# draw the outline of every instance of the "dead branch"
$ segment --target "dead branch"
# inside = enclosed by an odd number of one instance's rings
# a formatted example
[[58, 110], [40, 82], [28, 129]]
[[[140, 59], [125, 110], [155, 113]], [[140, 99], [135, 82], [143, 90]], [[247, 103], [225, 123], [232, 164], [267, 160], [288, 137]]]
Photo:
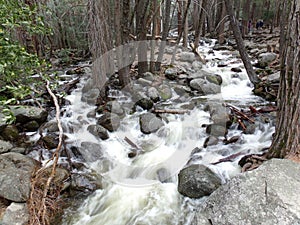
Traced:
[[227, 107], [232, 110], [235, 114], [239, 116], [244, 120], [246, 120], [254, 124], [256, 122], [250, 118], [244, 113], [242, 112], [234, 106], [229, 104], [226, 104], [226, 108]]
[[227, 162], [231, 162], [239, 156], [245, 154], [242, 152], [238, 152], [240, 153], [236, 153], [228, 156], [217, 161], [218, 162], [211, 163], [212, 165], [216, 165], [220, 163]]
[[184, 114], [188, 112], [188, 110], [184, 110], [168, 109], [155, 109], [151, 112], [157, 113], [161, 113], [176, 114]]
[[[59, 130], [59, 142], [55, 151], [51, 159], [42, 167], [35, 172], [32, 177], [32, 181], [30, 197], [28, 203], [31, 214], [29, 224], [32, 225], [40, 224], [43, 225], [49, 225], [51, 216], [53, 216], [53, 209], [55, 209], [55, 203], [60, 191], [56, 184], [52, 184], [53, 179], [54, 179], [59, 158], [63, 142], [63, 130], [60, 118], [60, 109], [57, 97], [55, 95], [51, 90], [49, 86], [51, 84], [47, 80], [46, 88], [53, 100], [55, 105], [56, 111], [56, 118]], [[51, 169], [47, 168], [47, 164], [52, 161]]]

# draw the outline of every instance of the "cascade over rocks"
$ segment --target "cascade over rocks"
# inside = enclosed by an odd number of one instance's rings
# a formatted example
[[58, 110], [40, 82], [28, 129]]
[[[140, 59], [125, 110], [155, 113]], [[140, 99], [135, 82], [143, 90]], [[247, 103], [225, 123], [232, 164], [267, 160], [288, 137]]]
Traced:
[[200, 93], [204, 95], [207, 94], [217, 94], [221, 92], [221, 88], [220, 86], [210, 82], [206, 80], [201, 78], [196, 78], [198, 79], [193, 79], [189, 84], [191, 88], [195, 90], [200, 92]]
[[300, 174], [296, 172], [300, 170], [300, 164], [286, 159], [273, 159], [266, 162], [257, 169], [253, 171], [241, 174], [233, 178], [226, 184], [222, 186], [209, 196], [202, 207], [196, 213], [193, 224], [202, 225], [205, 220], [204, 218], [212, 224], [274, 224], [287, 225], [300, 223], [300, 195], [298, 191], [300, 184]]
[[105, 140], [109, 138], [108, 132], [107, 131], [103, 126], [99, 125], [89, 125], [87, 129], [88, 131], [96, 137], [101, 138], [99, 139]]
[[214, 173], [210, 168], [204, 165], [195, 164], [190, 166], [189, 166], [181, 170], [178, 176], [178, 191], [183, 195], [192, 198], [198, 198], [209, 195], [213, 192], [220, 186], [222, 182], [221, 178]]
[[141, 132], [145, 134], [148, 134], [156, 132], [159, 128], [161, 128], [164, 124], [161, 119], [157, 118], [155, 114], [150, 113], [146, 113], [141, 115], [139, 120]]
[[98, 124], [105, 128], [111, 132], [115, 131], [119, 128], [120, 124], [120, 117], [114, 113], [104, 112], [104, 113], [98, 120], [97, 124]]

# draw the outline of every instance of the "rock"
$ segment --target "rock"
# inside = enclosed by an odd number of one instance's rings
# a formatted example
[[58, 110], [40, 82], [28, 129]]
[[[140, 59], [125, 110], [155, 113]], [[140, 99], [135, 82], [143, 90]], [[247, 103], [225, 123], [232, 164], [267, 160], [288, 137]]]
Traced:
[[202, 63], [198, 61], [194, 61], [192, 64], [193, 69], [196, 71], [198, 71], [202, 69], [203, 65]]
[[44, 144], [47, 149], [53, 149], [57, 147], [59, 142], [58, 135], [53, 133], [48, 133], [48, 134], [42, 137], [42, 140]]
[[179, 58], [179, 60], [184, 62], [188, 62], [193, 63], [191, 62], [195, 61], [195, 54], [192, 52], [182, 52], [178, 54]]
[[143, 86], [151, 86], [152, 82], [152, 81], [142, 78], [140, 78], [136, 81], [139, 85], [140, 84]]
[[88, 104], [95, 105], [99, 96], [100, 92], [99, 89], [95, 88], [94, 89], [90, 89], [90, 90], [86, 92], [82, 92], [82, 95], [81, 100], [88, 103]]
[[216, 74], [212, 74], [214, 75], [206, 76], [205, 75], [205, 79], [211, 83], [218, 85], [221, 85], [223, 81], [221, 76]]
[[0, 141], [0, 154], [8, 152], [13, 148], [13, 145], [9, 142], [1, 140]]
[[89, 192], [94, 191], [99, 188], [100, 188], [100, 184], [98, 182], [97, 184], [97, 179], [94, 177], [90, 176], [86, 174], [76, 174], [76, 173], [72, 175], [71, 189], [72, 188], [73, 190], [80, 191]]
[[1, 113], [1, 109], [0, 112], [0, 132], [4, 131], [3, 130], [7, 125], [5, 121], [5, 116]]
[[236, 72], [234, 73], [239, 73], [243, 71], [238, 67], [234, 67], [230, 69], [232, 70], [230, 71]]
[[155, 79], [153, 73], [149, 72], [145, 72], [143, 75], [143, 78], [149, 81], [154, 81]]
[[256, 129], [256, 124], [247, 124], [246, 127], [246, 131], [245, 129], [243, 133], [246, 134], [254, 134]]
[[90, 142], [82, 142], [80, 147], [77, 149], [80, 154], [81, 158], [86, 162], [94, 162], [102, 158], [103, 156], [103, 152], [102, 147], [98, 144]]
[[18, 123], [25, 124], [29, 122], [30, 121], [35, 121], [41, 124], [46, 121], [48, 114], [48, 112], [44, 109], [38, 108], [40, 107], [28, 106], [11, 106], [10, 108], [13, 113], [16, 117], [16, 122]]
[[227, 66], [226, 62], [222, 61], [220, 61], [219, 63], [218, 61], [217, 67], [227, 67]]
[[270, 82], [271, 83], [279, 83], [280, 81], [280, 72], [275, 73], [264, 77], [263, 76], [263, 80], [266, 80]]
[[277, 58], [277, 54], [276, 53], [268, 52], [267, 53], [263, 53], [258, 56], [258, 59], [259, 63], [264, 64], [266, 63], [267, 64], [273, 61]]
[[208, 109], [210, 113], [211, 119], [214, 123], [215, 124], [224, 126], [228, 127], [232, 124], [231, 120], [229, 116], [229, 113], [226, 107], [221, 104], [217, 103], [209, 103], [208, 108]]
[[116, 101], [110, 101], [106, 103], [106, 105], [105, 109], [109, 111], [110, 112], [114, 113], [120, 116], [124, 115], [124, 111], [120, 103]]
[[165, 77], [169, 79], [170, 80], [175, 80], [177, 77], [177, 69], [175, 68], [169, 68], [165, 70]]
[[24, 130], [27, 131], [31, 132], [36, 131], [37, 131], [40, 125], [39, 124], [37, 121], [33, 120], [34, 121], [29, 121], [29, 122], [23, 125]]
[[3, 225], [27, 225], [29, 221], [29, 217], [30, 217], [26, 203], [14, 203], [14, 202], [9, 205], [4, 214], [3, 217], [2, 221], [0, 221], [0, 224]]
[[11, 149], [10, 152], [13, 152], [21, 154], [26, 154], [26, 149], [22, 147], [15, 147]]
[[183, 195], [192, 198], [200, 198], [204, 196], [210, 195], [213, 192], [220, 186], [222, 182], [220, 177], [215, 174], [211, 169], [204, 165], [199, 164], [196, 164], [189, 166], [181, 170], [178, 176], [178, 191]]
[[215, 45], [213, 48], [213, 50], [218, 51], [233, 51], [234, 50], [232, 46], [224, 45]]
[[89, 125], [87, 129], [87, 130], [95, 136], [103, 140], [107, 140], [109, 137], [108, 133], [106, 129], [100, 125]]
[[214, 136], [210, 136], [209, 137], [208, 136], [204, 142], [204, 143], [203, 147], [205, 148], [209, 146], [217, 145], [219, 141], [218, 138], [217, 138]]
[[157, 118], [154, 114], [150, 113], [146, 113], [141, 115], [139, 120], [141, 132], [145, 133], [143, 134], [148, 134], [156, 132], [159, 128], [161, 128], [164, 124], [161, 119]]
[[11, 153], [5, 153], [0, 155], [0, 196], [6, 199], [16, 202], [25, 202], [28, 200], [30, 191], [31, 185], [30, 181], [32, 173], [39, 164], [37, 161], [27, 156], [21, 154], [15, 153], [9, 152]]
[[104, 113], [98, 120], [97, 124], [98, 124], [102, 126], [111, 132], [115, 131], [119, 128], [120, 124], [120, 120], [119, 116], [113, 113], [104, 112]]
[[241, 174], [233, 178], [226, 184], [221, 187], [208, 197], [204, 204], [197, 213], [203, 217], [203, 215], [210, 220], [212, 224], [279, 224], [281, 225], [300, 224], [300, 195], [298, 191], [300, 184], [300, 174], [296, 172], [300, 170], [300, 164], [287, 159], [273, 159], [266, 162], [257, 169], [253, 171]]
[[167, 85], [160, 85], [158, 88], [158, 90], [160, 94], [162, 100], [167, 100], [171, 98], [172, 96], [172, 92], [171, 88]]
[[221, 92], [221, 87], [218, 85], [211, 83], [204, 79], [200, 78], [196, 79], [194, 79], [190, 82], [189, 86], [193, 89], [198, 91], [202, 94], [204, 95], [211, 94], [216, 94]]
[[156, 172], [158, 180], [162, 183], [167, 183], [172, 182], [171, 176], [172, 178], [172, 176], [169, 171], [165, 168], [161, 168], [156, 171]]
[[207, 133], [213, 136], [217, 137], [222, 136], [226, 136], [227, 132], [228, 132], [226, 126], [223, 126], [215, 124], [212, 124], [208, 125], [206, 129], [206, 133]]
[[141, 98], [143, 99], [139, 99], [135, 104], [135, 106], [139, 106], [143, 109], [145, 110], [149, 110], [152, 109], [153, 105], [154, 105], [152, 100], [148, 98]]
[[60, 131], [59, 130], [57, 122], [53, 120], [52, 120], [48, 122], [46, 122], [43, 126], [42, 124], [41, 130], [42, 128], [42, 132], [48, 132], [52, 133]]
[[14, 125], [7, 125], [3, 130], [1, 134], [1, 135], [5, 140], [14, 142], [18, 140], [19, 138], [19, 132], [16, 126]]
[[155, 87], [150, 87], [147, 92], [148, 97], [154, 102], [158, 102], [160, 100], [160, 96], [159, 93]]

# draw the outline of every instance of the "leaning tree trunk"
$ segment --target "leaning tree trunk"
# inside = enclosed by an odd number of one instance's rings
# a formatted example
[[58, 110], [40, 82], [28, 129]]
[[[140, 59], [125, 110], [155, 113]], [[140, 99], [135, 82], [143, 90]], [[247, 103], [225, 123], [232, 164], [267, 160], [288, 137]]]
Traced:
[[[269, 151], [271, 157], [289, 158], [298, 159], [300, 158], [300, 145], [299, 147], [300, 139], [300, 88], [300, 45], [299, 47], [300, 39], [300, 4], [299, 0], [292, 0], [291, 7], [289, 13], [289, 19], [286, 34], [282, 37], [285, 41], [283, 47], [282, 45], [283, 52], [281, 60], [281, 68], [280, 87], [278, 97], [278, 114], [276, 130], [272, 145]], [[282, 4], [288, 4], [286, 1]], [[280, 28], [284, 30], [284, 27]]]
[[253, 69], [250, 59], [248, 55], [245, 47], [243, 41], [241, 33], [239, 27], [238, 23], [234, 15], [234, 12], [232, 6], [232, 1], [230, 0], [224, 0], [225, 2], [225, 4], [230, 21], [233, 32], [237, 45], [239, 52], [245, 68], [247, 72], [249, 79], [254, 85], [257, 85], [260, 81]]

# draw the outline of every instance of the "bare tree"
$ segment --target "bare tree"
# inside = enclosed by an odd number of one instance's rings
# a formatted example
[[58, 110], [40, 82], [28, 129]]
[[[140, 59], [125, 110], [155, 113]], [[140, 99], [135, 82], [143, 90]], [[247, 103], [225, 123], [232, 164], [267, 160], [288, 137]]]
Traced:
[[[271, 157], [278, 157], [283, 158], [283, 157], [295, 159], [299, 161], [300, 157], [300, 145], [299, 147], [300, 139], [300, 107], [299, 109], [300, 101], [300, 67], [299, 69], [300, 61], [300, 48], [299, 44], [300, 40], [300, 3], [298, 0], [294, 0], [290, 2], [292, 7], [288, 7], [289, 1], [284, 1], [284, 9], [290, 9], [284, 11], [289, 12], [287, 29], [285, 33], [281, 36], [282, 40], [281, 69], [280, 85], [278, 97], [278, 115], [275, 136], [271, 147], [269, 151]], [[285, 30], [284, 23], [282, 23], [283, 27], [280, 29]]]

